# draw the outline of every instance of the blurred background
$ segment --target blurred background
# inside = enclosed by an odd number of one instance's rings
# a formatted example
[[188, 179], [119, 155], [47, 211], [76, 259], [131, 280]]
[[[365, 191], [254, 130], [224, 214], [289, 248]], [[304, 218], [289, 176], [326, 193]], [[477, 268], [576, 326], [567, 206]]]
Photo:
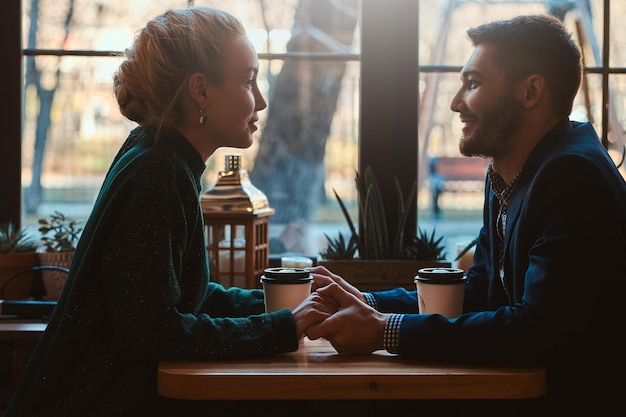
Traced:
[[[112, 89], [112, 75], [122, 60], [118, 55], [131, 45], [136, 30], [165, 9], [204, 5], [230, 11], [242, 21], [260, 57], [259, 85], [269, 105], [261, 114], [254, 145], [247, 150], [223, 148], [209, 159], [203, 181], [205, 189], [211, 189], [224, 165], [224, 153], [241, 153], [252, 183], [266, 194], [275, 213], [270, 220], [271, 253], [299, 253], [316, 256], [327, 244], [326, 236], [349, 231], [335, 196], [335, 191], [357, 218], [355, 176], [363, 149], [371, 145], [361, 142], [361, 71], [361, 41], [368, 31], [386, 31], [386, 27], [361, 27], [361, 0], [217, 0], [213, 1], [137, 0], [126, 2], [99, 0], [22, 0], [23, 65], [24, 79], [22, 158], [22, 224], [36, 230], [37, 219], [57, 211], [86, 220], [111, 161], [134, 124], [120, 116]], [[460, 157], [457, 144], [461, 128], [457, 113], [450, 112], [449, 103], [460, 84], [458, 72], [473, 49], [465, 34], [467, 29], [485, 22], [529, 13], [551, 13], [561, 18], [582, 46], [585, 57], [585, 79], [572, 113], [572, 119], [592, 122], [618, 165], [623, 160], [626, 84], [626, 30], [620, 20], [626, 14], [626, 2], [613, 0], [491, 1], [414, 0], [406, 25], [408, 37], [417, 33], [417, 50], [397, 51], [416, 62], [413, 79], [406, 79], [407, 88], [416, 88], [420, 106], [413, 116], [418, 127], [417, 144], [419, 164], [394, 167], [401, 172], [410, 172], [418, 181], [416, 208], [418, 227], [444, 235], [449, 257], [453, 259], [456, 242], [470, 240], [479, 232], [483, 196], [480, 182], [460, 181], [452, 191], [442, 193], [438, 201], [440, 212], [435, 216], [429, 163], [436, 157]], [[407, 1], [362, 0], [389, 8], [407, 6]]]

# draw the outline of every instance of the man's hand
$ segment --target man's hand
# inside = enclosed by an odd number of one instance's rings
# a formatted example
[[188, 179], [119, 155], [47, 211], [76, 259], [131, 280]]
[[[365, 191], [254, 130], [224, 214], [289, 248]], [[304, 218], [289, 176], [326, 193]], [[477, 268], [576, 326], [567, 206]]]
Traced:
[[316, 300], [314, 304], [327, 313], [334, 308], [336, 312], [320, 322], [309, 327], [306, 331], [306, 335], [311, 339], [326, 338], [340, 354], [367, 354], [384, 348], [383, 339], [384, 331], [388, 316], [375, 310], [353, 294], [345, 289], [338, 283], [332, 282], [317, 290], [317, 294], [312, 295], [312, 299]]

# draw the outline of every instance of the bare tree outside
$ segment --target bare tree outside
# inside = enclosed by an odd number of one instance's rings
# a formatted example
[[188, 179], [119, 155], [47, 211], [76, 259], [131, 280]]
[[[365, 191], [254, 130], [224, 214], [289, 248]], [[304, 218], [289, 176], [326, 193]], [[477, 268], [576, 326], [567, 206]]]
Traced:
[[[263, 131], [253, 169], [250, 174], [252, 182], [264, 192], [277, 210], [272, 221], [281, 224], [308, 224], [312, 217], [313, 209], [325, 198], [324, 187], [324, 154], [347, 63], [343, 61], [315, 61], [293, 59], [284, 62], [282, 69], [273, 81], [266, 125]], [[359, 14], [359, 0], [334, 1], [330, 0], [301, 0], [297, 6], [290, 40], [287, 45], [287, 53], [301, 52], [350, 53]]]
[[[26, 213], [35, 213], [42, 199], [42, 185], [41, 181], [46, 143], [51, 123], [51, 116], [54, 97], [58, 87], [61, 74], [61, 67], [60, 62], [62, 58], [52, 58], [56, 63], [56, 69], [51, 71], [54, 75], [52, 82], [46, 84], [42, 82], [42, 70], [38, 69], [35, 57], [30, 56], [26, 58], [25, 88], [34, 87], [39, 101], [39, 109], [36, 122], [34, 153], [33, 158], [31, 183], [25, 193], [24, 202]], [[37, 48], [37, 41], [39, 14], [39, 0], [31, 0], [29, 11], [28, 48]], [[74, 9], [74, 0], [69, 0], [64, 21], [64, 36], [60, 48], [69, 37]]]

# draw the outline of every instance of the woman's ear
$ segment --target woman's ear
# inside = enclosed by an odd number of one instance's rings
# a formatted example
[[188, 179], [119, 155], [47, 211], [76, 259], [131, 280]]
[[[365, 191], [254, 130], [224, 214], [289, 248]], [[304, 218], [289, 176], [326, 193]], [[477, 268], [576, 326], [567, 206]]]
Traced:
[[208, 84], [205, 76], [201, 73], [198, 72], [191, 75], [188, 80], [188, 90], [192, 98], [197, 102], [199, 106], [203, 107], [203, 105], [206, 101], [208, 97], [207, 91], [208, 89]]
[[544, 77], [538, 74], [532, 74], [520, 82], [518, 86], [517, 97], [518, 102], [525, 108], [530, 109], [539, 103], [545, 93], [545, 81]]

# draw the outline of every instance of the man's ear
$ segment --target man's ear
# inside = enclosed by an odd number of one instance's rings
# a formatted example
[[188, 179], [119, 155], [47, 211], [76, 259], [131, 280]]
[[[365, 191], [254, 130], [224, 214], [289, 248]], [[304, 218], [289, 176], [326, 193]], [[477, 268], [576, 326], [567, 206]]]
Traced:
[[517, 98], [519, 103], [525, 108], [531, 108], [541, 101], [545, 93], [545, 81], [544, 77], [538, 74], [533, 74], [518, 83]]
[[208, 92], [208, 84], [205, 75], [201, 73], [197, 72], [191, 75], [188, 80], [188, 90], [191, 96], [201, 107], [206, 101], [208, 97], [207, 90]]

